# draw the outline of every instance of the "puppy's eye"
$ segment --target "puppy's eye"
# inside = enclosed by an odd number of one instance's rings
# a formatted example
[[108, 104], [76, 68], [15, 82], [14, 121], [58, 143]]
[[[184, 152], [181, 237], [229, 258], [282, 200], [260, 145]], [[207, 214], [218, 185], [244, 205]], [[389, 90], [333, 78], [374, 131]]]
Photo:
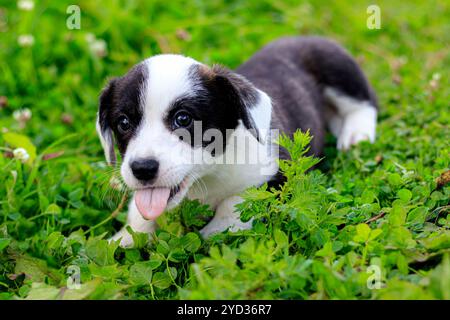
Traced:
[[120, 116], [118, 120], [118, 129], [121, 133], [125, 133], [129, 131], [131, 127], [131, 125], [128, 118], [125, 116]]
[[192, 118], [190, 114], [184, 111], [179, 111], [181, 112], [176, 113], [173, 120], [174, 126], [174, 127], [178, 128], [187, 127], [191, 124], [192, 120]]

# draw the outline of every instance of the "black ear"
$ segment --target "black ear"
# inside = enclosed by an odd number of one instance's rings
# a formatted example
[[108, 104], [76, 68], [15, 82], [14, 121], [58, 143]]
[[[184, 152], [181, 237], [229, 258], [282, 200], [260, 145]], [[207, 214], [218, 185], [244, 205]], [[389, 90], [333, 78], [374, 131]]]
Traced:
[[212, 75], [218, 86], [226, 95], [232, 105], [237, 108], [238, 115], [246, 129], [250, 131], [253, 136], [260, 142], [260, 134], [255, 122], [250, 112], [251, 109], [254, 108], [259, 101], [259, 95], [258, 91], [254, 85], [244, 77], [224, 67], [218, 65], [214, 65], [211, 70]]
[[114, 148], [114, 139], [112, 131], [110, 124], [108, 120], [108, 113], [112, 110], [115, 86], [117, 79], [112, 79], [107, 86], [103, 89], [99, 99], [99, 110], [98, 110], [96, 127], [105, 155], [108, 164], [114, 165], [116, 162], [116, 156]]

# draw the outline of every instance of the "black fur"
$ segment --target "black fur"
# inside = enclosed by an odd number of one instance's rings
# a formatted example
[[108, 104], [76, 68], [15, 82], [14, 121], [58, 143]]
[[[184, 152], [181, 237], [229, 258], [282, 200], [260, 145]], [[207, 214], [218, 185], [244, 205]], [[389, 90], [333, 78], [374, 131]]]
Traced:
[[258, 97], [256, 89], [246, 80], [242, 77], [222, 67], [216, 66], [209, 68], [202, 65], [192, 65], [189, 76], [197, 89], [188, 96], [178, 98], [171, 106], [165, 120], [166, 125], [170, 130], [174, 130], [173, 123], [173, 118], [179, 110], [184, 110], [191, 114], [195, 121], [201, 121], [202, 125], [202, 137], [195, 139], [194, 134], [194, 124], [186, 129], [192, 139], [189, 141], [185, 141], [193, 146], [197, 146], [201, 143], [202, 147], [206, 147], [215, 141], [206, 141], [202, 139], [204, 133], [209, 129], [216, 129], [221, 132], [223, 139], [219, 145], [224, 148], [221, 150], [212, 149], [211, 151], [215, 156], [217, 151], [224, 151], [228, 140], [229, 129], [233, 129], [237, 127], [239, 119], [247, 129], [251, 129], [255, 132], [255, 127], [251, 118], [248, 114], [248, 109], [257, 103]]
[[[258, 88], [266, 92], [272, 99], [273, 108], [272, 115], [272, 127], [291, 136], [298, 129], [304, 131], [309, 130], [313, 137], [309, 154], [319, 156], [323, 155], [324, 138], [326, 131], [326, 125], [324, 115], [324, 106], [331, 106], [323, 95], [324, 87], [331, 87], [345, 95], [358, 100], [370, 101], [373, 106], [377, 109], [377, 99], [364, 74], [356, 62], [341, 46], [330, 40], [318, 37], [287, 37], [276, 40], [264, 47], [235, 71], [244, 76]], [[279, 172], [268, 182], [269, 186], [278, 186], [284, 182], [284, 176]], [[288, 159], [288, 153], [281, 147], [279, 154], [281, 159]]]
[[[120, 154], [124, 156], [128, 142], [135, 133], [135, 129], [139, 126], [143, 113], [139, 99], [145, 79], [148, 77], [147, 70], [144, 65], [138, 64], [131, 69], [124, 77], [113, 78], [103, 91], [100, 97], [99, 116], [100, 126], [103, 134], [108, 134], [108, 130], [113, 131]], [[119, 117], [123, 115], [127, 116], [133, 128], [125, 134], [119, 133], [117, 128]]]
[[[276, 40], [264, 47], [235, 71], [249, 79], [258, 88], [266, 92], [272, 99], [273, 104], [272, 119], [272, 127], [290, 135], [298, 129], [305, 131], [309, 129], [313, 136], [310, 153], [318, 156], [322, 155], [325, 131], [324, 107], [327, 103], [323, 95], [323, 88], [327, 86], [332, 87], [346, 95], [359, 100], [371, 101], [375, 108], [377, 104], [375, 95], [363, 73], [355, 61], [341, 46], [330, 40], [318, 37], [287, 37]], [[281, 158], [287, 158], [286, 152], [281, 152]]]

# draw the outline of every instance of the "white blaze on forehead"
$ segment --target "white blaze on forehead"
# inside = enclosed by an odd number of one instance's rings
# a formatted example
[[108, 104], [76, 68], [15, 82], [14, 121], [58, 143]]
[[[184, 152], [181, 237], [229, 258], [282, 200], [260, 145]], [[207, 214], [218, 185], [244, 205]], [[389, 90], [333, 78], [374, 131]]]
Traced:
[[[130, 170], [129, 163], [140, 158], [155, 158], [159, 163], [159, 168], [157, 178], [152, 185], [156, 187], [172, 187], [180, 183], [184, 177], [177, 169], [189, 162], [191, 154], [191, 146], [180, 140], [167, 126], [165, 118], [170, 107], [178, 98], [195, 94], [195, 81], [190, 74], [190, 68], [195, 64], [200, 64], [191, 58], [178, 55], [157, 55], [146, 60], [142, 63], [147, 69], [147, 76], [141, 90], [141, 98], [142, 118], [135, 134], [129, 141], [122, 166], [122, 174], [127, 184], [135, 187], [140, 186]], [[152, 204], [153, 209], [148, 211], [155, 211]]]
[[193, 79], [189, 79], [189, 73], [190, 67], [194, 64], [200, 64], [192, 58], [179, 55], [167, 54], [154, 56], [148, 59], [144, 62], [148, 69], [148, 76], [144, 88], [144, 115], [154, 119], [161, 116], [176, 99], [180, 97], [192, 94], [194, 87]]

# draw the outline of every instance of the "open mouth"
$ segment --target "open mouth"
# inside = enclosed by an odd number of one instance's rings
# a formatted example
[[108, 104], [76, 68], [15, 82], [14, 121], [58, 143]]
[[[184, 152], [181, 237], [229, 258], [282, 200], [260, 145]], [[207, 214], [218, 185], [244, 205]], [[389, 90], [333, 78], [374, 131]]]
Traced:
[[179, 184], [173, 187], [157, 187], [141, 189], [137, 190], [135, 194], [135, 203], [137, 208], [141, 214], [145, 219], [152, 220], [156, 219], [164, 212], [167, 207], [170, 200], [171, 200], [183, 190], [187, 187], [187, 178], [185, 177]]
[[183, 179], [182, 183], [179, 184], [174, 187], [173, 186], [170, 190], [169, 200], [170, 200], [177, 194], [178, 194], [181, 189], [181, 185], [184, 181]]

